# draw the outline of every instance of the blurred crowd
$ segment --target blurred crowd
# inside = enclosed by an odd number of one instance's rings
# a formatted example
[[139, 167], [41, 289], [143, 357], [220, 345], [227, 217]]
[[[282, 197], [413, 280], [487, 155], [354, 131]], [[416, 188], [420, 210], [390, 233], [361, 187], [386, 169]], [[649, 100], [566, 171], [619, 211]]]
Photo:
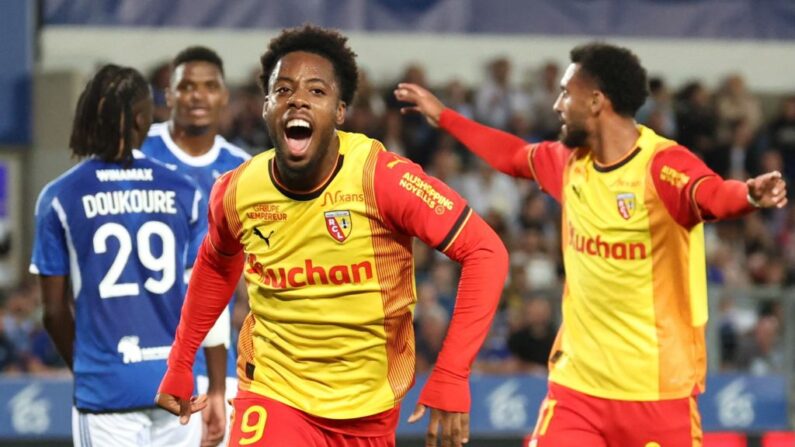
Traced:
[[[494, 171], [418, 116], [402, 114], [392, 92], [398, 82], [411, 82], [432, 88], [449, 107], [466, 116], [513, 133], [530, 142], [556, 138], [561, 124], [552, 106], [558, 94], [562, 67], [553, 61], [519, 74], [508, 58], [501, 57], [487, 63], [481, 85], [467, 85], [454, 79], [443, 85], [427, 85], [424, 66], [410, 65], [396, 78], [377, 86], [363, 71], [356, 98], [349, 108], [344, 130], [361, 132], [382, 141], [389, 150], [405, 155], [460, 192], [500, 235], [511, 254], [511, 269], [496, 320], [474, 367], [477, 371], [496, 374], [515, 373], [545, 374], [547, 357], [559, 324], [563, 270], [560, 253], [559, 206], [531, 182], [513, 179]], [[719, 351], [721, 369], [762, 374], [790, 371], [783, 363], [784, 307], [780, 298], [781, 290], [795, 284], [795, 205], [782, 209], [756, 213], [741, 220], [706, 225], [708, 267], [713, 313], [710, 323], [719, 327], [719, 346], [708, 346]], [[741, 76], [732, 73], [717, 87], [696, 80], [674, 88], [661, 77], [650, 78], [650, 98], [637, 114], [638, 121], [690, 148], [721, 176], [740, 180], [771, 170], [780, 170], [791, 184], [795, 176], [795, 94], [763, 97], [754, 94]], [[41, 306], [37, 287], [27, 282], [0, 299], [0, 371], [7, 373], [64, 374], [63, 364], [40, 325]], [[418, 241], [415, 246], [418, 302], [415, 321], [418, 372], [429, 371], [441, 346], [453, 310], [459, 270], [456, 264]], [[250, 82], [230, 87], [231, 99], [223, 119], [223, 134], [228, 140], [255, 154], [271, 146], [261, 115], [263, 96], [253, 72]], [[150, 77], [157, 106], [156, 121], [168, 120], [169, 113], [163, 90], [169, 83], [170, 69], [165, 63], [152, 70]], [[749, 290], [770, 290], [765, 300], [756, 298]]]

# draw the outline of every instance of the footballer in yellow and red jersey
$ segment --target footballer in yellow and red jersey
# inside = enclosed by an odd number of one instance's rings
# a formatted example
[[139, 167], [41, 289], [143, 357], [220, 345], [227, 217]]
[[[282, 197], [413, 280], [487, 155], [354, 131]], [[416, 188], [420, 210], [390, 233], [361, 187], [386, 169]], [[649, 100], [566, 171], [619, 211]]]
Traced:
[[[744, 182], [721, 179], [688, 150], [642, 126], [637, 126], [639, 138], [623, 158], [608, 166], [598, 163], [590, 150], [569, 148], [557, 141], [529, 145], [515, 136], [477, 124], [445, 108], [438, 124], [493, 166], [510, 175], [533, 179], [562, 205], [562, 248], [566, 277], [562, 305], [562, 324], [549, 358], [550, 386], [534, 432], [528, 436], [528, 445], [611, 445], [608, 440], [626, 445], [700, 445], [701, 433], [696, 397], [704, 388], [706, 361], [704, 335], [707, 313], [703, 220], [741, 216], [755, 208], [746, 198], [749, 189]], [[645, 425], [643, 430], [636, 430], [639, 422]], [[622, 413], [622, 418], [604, 416]]]
[[[229, 296], [224, 289], [234, 286], [235, 273], [243, 270], [247, 284], [251, 310], [242, 327], [239, 342], [238, 373], [242, 398], [259, 395], [296, 409], [328, 426], [328, 420], [356, 420], [382, 414], [382, 430], [395, 430], [400, 401], [414, 382], [415, 350], [412, 322], [416, 298], [412, 254], [412, 237], [416, 237], [463, 264], [457, 300], [448, 336], [419, 402], [458, 412], [469, 412], [468, 376], [472, 360], [488, 331], [507, 271], [507, 253], [497, 237], [454, 191], [410, 161], [385, 150], [379, 142], [360, 134], [336, 131], [340, 151], [330, 176], [314, 191], [297, 193], [282, 185], [275, 174], [275, 151], [264, 152], [219, 179], [211, 197], [209, 233], [194, 271], [177, 336], [161, 390], [177, 396], [190, 396], [188, 376], [193, 353], [214, 320], [215, 308]], [[355, 431], [355, 423], [331, 429]], [[372, 424], [363, 432], [373, 434]]]
[[[505, 173], [536, 180], [541, 188], [562, 204], [562, 249], [567, 280], [563, 298], [563, 322], [550, 356], [550, 381], [593, 396], [620, 400], [651, 401], [685, 397], [704, 391], [705, 365], [704, 325], [708, 319], [702, 220], [740, 215], [754, 209], [747, 201], [724, 211], [718, 203], [708, 206], [710, 197], [696, 198], [713, 191], [712, 184], [722, 180], [687, 149], [641, 125], [635, 147], [622, 159], [609, 166], [600, 165], [588, 150], [573, 150], [556, 141], [530, 145], [513, 136], [482, 126], [445, 108], [439, 125], [456, 137]], [[492, 147], [508, 148], [486, 154], [485, 141]], [[729, 187], [746, 188], [743, 183], [734, 181]]]

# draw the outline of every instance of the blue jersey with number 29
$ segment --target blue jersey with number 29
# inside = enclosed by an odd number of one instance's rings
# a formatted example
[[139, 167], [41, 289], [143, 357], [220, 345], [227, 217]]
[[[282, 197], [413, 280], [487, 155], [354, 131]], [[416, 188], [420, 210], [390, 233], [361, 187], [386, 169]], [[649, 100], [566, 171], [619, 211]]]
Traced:
[[78, 409], [89, 412], [108, 412], [153, 407], [157, 388], [166, 368], [166, 361], [179, 319], [186, 287], [184, 279], [185, 268], [190, 268], [206, 230], [206, 200], [194, 182], [135, 150], [135, 158], [129, 167], [92, 158], [85, 160], [46, 186], [40, 194], [36, 207], [36, 232], [30, 271], [43, 276], [69, 276], [75, 300], [75, 339], [74, 352], [75, 402]]

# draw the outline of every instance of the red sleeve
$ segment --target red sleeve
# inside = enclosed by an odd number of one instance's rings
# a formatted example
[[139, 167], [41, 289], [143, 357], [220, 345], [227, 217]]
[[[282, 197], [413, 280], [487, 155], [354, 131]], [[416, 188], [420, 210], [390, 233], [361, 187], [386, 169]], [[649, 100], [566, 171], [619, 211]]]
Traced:
[[462, 272], [458, 287], [454, 311], [449, 328], [435, 366], [420, 395], [419, 402], [429, 407], [454, 412], [470, 412], [471, 399], [468, 380], [472, 363], [487, 335], [497, 308], [508, 270], [508, 253], [500, 239], [478, 214], [473, 213], [446, 253], [449, 257], [462, 264]]
[[468, 380], [472, 363], [487, 334], [497, 307], [508, 269], [508, 257], [506, 249], [497, 235], [478, 215], [472, 212], [461, 197], [441, 181], [425, 174], [418, 165], [389, 152], [381, 152], [377, 161], [374, 178], [376, 198], [381, 216], [394, 231], [420, 238], [427, 244], [435, 247], [463, 266], [452, 320], [436, 365], [420, 397], [420, 402], [433, 408], [459, 412], [468, 412], [470, 407]]
[[193, 392], [193, 377], [192, 368], [196, 352], [207, 334], [225, 308], [234, 292], [243, 269], [243, 252], [239, 241], [232, 236], [227, 224], [223, 201], [231, 176], [227, 175], [218, 180], [211, 194], [209, 217], [209, 232], [202, 244], [192, 273], [175, 338], [168, 360], [168, 368], [159, 388], [159, 392], [173, 395], [187, 400]]
[[465, 200], [448, 186], [439, 180], [426, 174], [420, 166], [403, 157], [387, 151], [380, 151], [376, 163], [374, 177], [374, 188], [378, 210], [388, 227], [396, 232], [417, 237], [430, 246], [444, 252], [456, 234], [460, 230], [471, 212]]
[[450, 109], [444, 109], [440, 117], [439, 127], [446, 131], [494, 168], [506, 174], [517, 177], [533, 179], [528, 160], [530, 146], [527, 142], [511, 134], [480, 124], [465, 117]]
[[747, 201], [747, 187], [743, 182], [723, 179], [706, 166], [702, 160], [682, 146], [674, 146], [657, 153], [652, 161], [651, 174], [656, 190], [669, 212], [680, 225], [689, 228], [704, 220], [712, 220], [736, 217], [746, 214], [754, 209]]
[[743, 182], [735, 180], [724, 180], [718, 177], [710, 177], [695, 186], [695, 199], [702, 216], [707, 220], [719, 220], [740, 217], [757, 209], [750, 204], [747, 197], [748, 193], [748, 186]]
[[557, 200], [561, 200], [563, 171], [572, 150], [557, 142], [548, 142], [532, 145], [517, 137], [502, 131], [472, 121], [449, 109], [445, 109], [440, 116], [440, 127], [448, 132], [474, 153], [496, 169], [511, 176], [535, 179], [541, 187]]
[[531, 147], [529, 158], [530, 162], [529, 165], [533, 175], [540, 187], [559, 202], [561, 202], [563, 189], [563, 176], [565, 168], [573, 151], [561, 143], [548, 141], [536, 144]]

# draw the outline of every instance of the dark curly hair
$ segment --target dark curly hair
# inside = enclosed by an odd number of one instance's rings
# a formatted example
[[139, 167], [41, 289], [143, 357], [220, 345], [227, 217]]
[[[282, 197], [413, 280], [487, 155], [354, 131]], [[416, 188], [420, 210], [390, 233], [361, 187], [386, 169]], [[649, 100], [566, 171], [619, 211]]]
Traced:
[[337, 31], [309, 25], [283, 30], [281, 34], [271, 40], [267, 50], [260, 59], [262, 71], [260, 77], [260, 84], [264, 93], [268, 94], [268, 81], [274, 68], [280, 59], [289, 53], [302, 51], [316, 54], [330, 61], [333, 65], [337, 82], [340, 87], [341, 100], [347, 104], [351, 104], [357, 88], [358, 78], [358, 68], [355, 60], [356, 55], [347, 44], [347, 38]]
[[[133, 128], [134, 122], [133, 106], [139, 101], [151, 97], [149, 85], [141, 74], [133, 68], [109, 64], [102, 67], [87, 84], [80, 96], [76, 108], [70, 139], [70, 147], [75, 157], [96, 156], [104, 161], [119, 161], [127, 164], [132, 160]], [[120, 155], [120, 145], [122, 145], [122, 150]]]
[[610, 100], [617, 114], [632, 118], [645, 101], [648, 95], [648, 87], [646, 70], [642, 66], [637, 56], [628, 49], [599, 42], [594, 42], [575, 47], [570, 53], [571, 62], [580, 65], [580, 70], [590, 78], [597, 83], [598, 87]]
[[185, 63], [194, 62], [206, 62], [216, 66], [219, 70], [222, 77], [224, 77], [224, 71], [223, 62], [220, 56], [213, 50], [209, 48], [201, 46], [193, 46], [184, 49], [175, 56], [171, 63], [173, 69]]

